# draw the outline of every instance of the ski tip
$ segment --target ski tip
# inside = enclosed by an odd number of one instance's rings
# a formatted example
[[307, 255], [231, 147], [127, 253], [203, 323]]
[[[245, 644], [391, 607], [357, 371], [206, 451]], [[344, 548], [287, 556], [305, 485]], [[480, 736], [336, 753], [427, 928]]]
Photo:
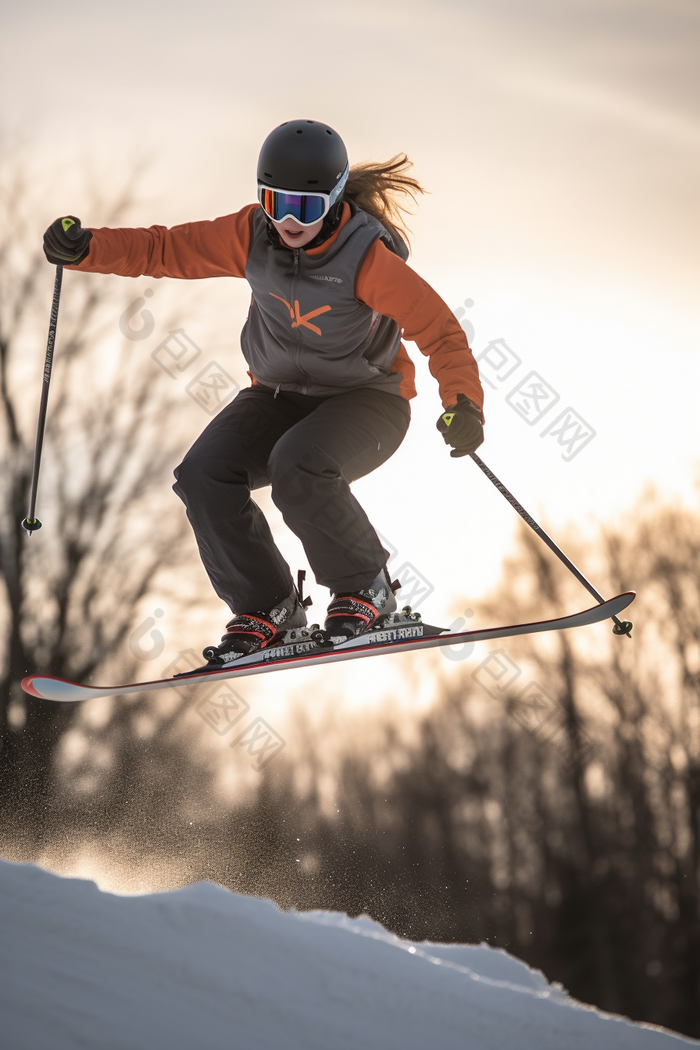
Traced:
[[68, 702], [84, 699], [83, 692], [91, 693], [92, 691], [68, 681], [55, 677], [35, 674], [24, 678], [21, 683], [21, 687], [27, 694], [40, 699]]
[[42, 693], [35, 687], [34, 682], [40, 680], [38, 676], [32, 675], [24, 678], [21, 682], [21, 686], [24, 691], [30, 695], [35, 697], [42, 698]]

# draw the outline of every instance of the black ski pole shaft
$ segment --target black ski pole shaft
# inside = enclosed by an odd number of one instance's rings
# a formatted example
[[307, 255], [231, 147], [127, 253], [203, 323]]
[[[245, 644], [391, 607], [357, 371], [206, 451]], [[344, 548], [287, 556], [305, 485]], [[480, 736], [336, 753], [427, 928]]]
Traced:
[[[587, 578], [566, 555], [526, 510], [509, 490], [496, 476], [476, 453], [472, 453], [470, 457], [525, 521], [556, 555], [571, 572], [599, 603], [604, 603], [605, 599]], [[633, 624], [629, 621], [621, 621], [615, 614], [612, 618], [615, 625], [613, 629], [614, 633], [630, 636]]]
[[39, 473], [42, 451], [49, 391], [56, 334], [63, 270], [63, 265], [56, 265], [56, 271], [43, 376], [43, 380], [38, 419], [28, 516], [21, 522], [28, 535], [42, 527], [42, 522], [35, 515], [35, 510]]

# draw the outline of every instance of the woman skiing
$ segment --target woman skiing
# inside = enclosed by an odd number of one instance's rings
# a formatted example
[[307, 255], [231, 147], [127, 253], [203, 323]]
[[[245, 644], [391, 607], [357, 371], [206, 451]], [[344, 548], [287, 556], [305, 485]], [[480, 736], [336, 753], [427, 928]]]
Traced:
[[399, 219], [395, 193], [423, 192], [417, 182], [402, 173], [409, 165], [405, 155], [383, 165], [363, 164], [350, 170], [345, 146], [337, 132], [319, 121], [295, 120], [278, 126], [264, 141], [257, 164], [258, 201], [229, 216], [165, 229], [84, 229], [74, 216], [57, 219], [43, 236], [46, 259], [83, 271], [158, 278], [246, 277], [252, 289], [252, 301], [240, 341], [252, 381], [207, 426], [175, 471], [174, 490], [184, 502], [212, 586], [234, 613], [220, 644], [204, 652], [218, 664], [280, 641], [287, 631], [306, 625], [305, 605], [251, 490], [267, 485], [288, 527], [300, 538], [318, 583], [332, 591], [324, 628], [331, 636], [348, 637], [373, 627], [397, 607], [386, 565], [387, 554], [349, 485], [378, 467], [398, 449], [410, 422], [409, 399], [415, 396], [414, 368], [400, 338], [416, 341], [438, 383], [444, 411], [437, 424], [455, 457], [470, 454], [483, 442], [482, 393], [476, 364], [459, 323], [434, 290], [405, 264], [409, 250], [394, 221]]

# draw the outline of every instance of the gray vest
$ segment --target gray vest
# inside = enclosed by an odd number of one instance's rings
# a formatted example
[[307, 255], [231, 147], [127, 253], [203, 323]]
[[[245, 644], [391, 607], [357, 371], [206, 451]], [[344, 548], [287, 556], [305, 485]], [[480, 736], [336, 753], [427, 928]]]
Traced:
[[399, 394], [400, 374], [390, 371], [402, 338], [397, 324], [354, 298], [356, 276], [372, 244], [379, 238], [405, 261], [409, 253], [402, 241], [398, 246], [380, 222], [351, 203], [352, 216], [340, 232], [335, 242], [320, 255], [308, 255], [304, 250], [273, 246], [268, 236], [266, 222], [261, 209], [254, 212], [251, 245], [245, 274], [253, 293], [248, 318], [241, 334], [241, 349], [255, 379], [266, 386], [317, 396], [335, 395], [357, 387], [373, 387]]

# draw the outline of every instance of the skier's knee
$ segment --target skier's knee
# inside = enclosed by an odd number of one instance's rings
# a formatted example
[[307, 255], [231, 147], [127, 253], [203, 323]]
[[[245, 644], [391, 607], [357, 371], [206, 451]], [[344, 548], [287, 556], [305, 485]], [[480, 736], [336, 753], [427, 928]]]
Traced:
[[187, 505], [187, 494], [189, 487], [189, 481], [191, 477], [191, 473], [186, 456], [180, 464], [173, 471], [175, 482], [172, 487], [173, 491], [178, 495], [183, 502]]
[[319, 448], [309, 447], [300, 449], [283, 438], [275, 445], [268, 462], [268, 472], [272, 487], [272, 499], [281, 511], [286, 507], [298, 507], [314, 497], [317, 492], [319, 479], [339, 477], [337, 469]]
[[210, 472], [211, 464], [208, 457], [198, 450], [196, 443], [186, 454], [182, 461], [174, 470], [175, 483], [173, 489], [183, 502], [188, 503], [187, 496], [200, 488], [203, 480]]
[[282, 510], [289, 506], [296, 506], [302, 504], [310, 498], [312, 490], [312, 481], [307, 472], [301, 469], [298, 458], [287, 451], [280, 448], [278, 443], [272, 453], [268, 462], [268, 472], [272, 488], [271, 494], [274, 503]]

